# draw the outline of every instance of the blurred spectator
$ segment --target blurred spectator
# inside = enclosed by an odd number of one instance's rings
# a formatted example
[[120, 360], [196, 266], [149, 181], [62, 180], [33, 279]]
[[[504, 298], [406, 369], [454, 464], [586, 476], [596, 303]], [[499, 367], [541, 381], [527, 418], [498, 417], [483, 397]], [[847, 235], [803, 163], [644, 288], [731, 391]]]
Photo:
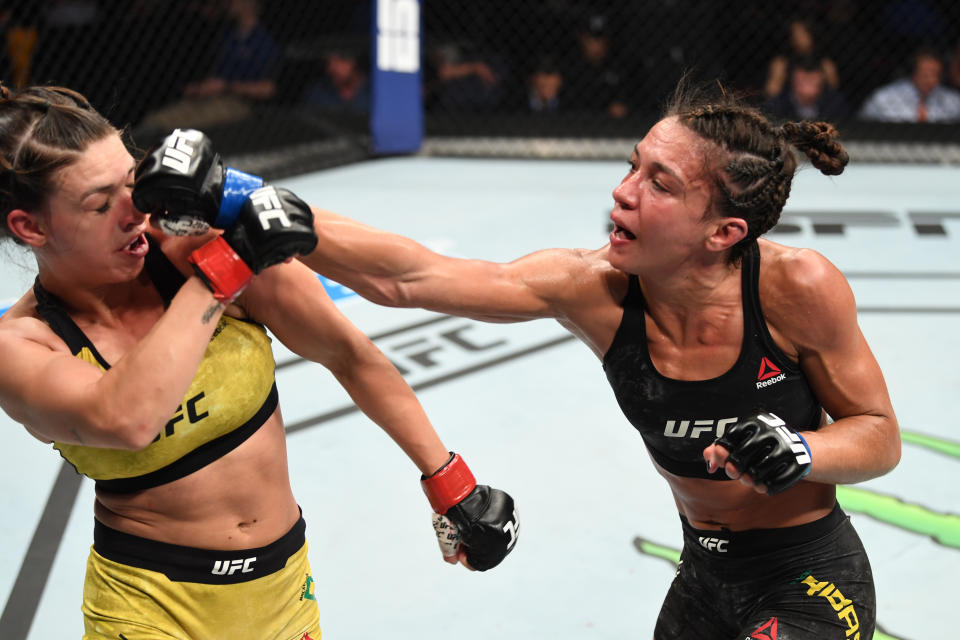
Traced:
[[825, 71], [820, 61], [814, 58], [797, 59], [792, 66], [788, 86], [777, 96], [767, 99], [763, 107], [769, 114], [779, 119], [794, 121], [800, 120], [837, 122], [848, 115], [848, 106], [841, 92], [827, 84]]
[[550, 113], [559, 111], [562, 106], [562, 88], [564, 84], [564, 76], [556, 62], [551, 57], [541, 56], [537, 61], [528, 77], [527, 90], [527, 103], [528, 111], [536, 113]]
[[168, 130], [178, 127], [201, 128], [243, 120], [251, 115], [253, 105], [273, 98], [276, 92], [275, 76], [280, 60], [280, 51], [272, 36], [260, 22], [260, 4], [258, 0], [228, 0], [226, 12], [231, 24], [230, 28], [225, 32], [210, 75], [186, 85], [182, 99], [148, 114], [140, 124], [146, 127]]
[[0, 29], [5, 35], [3, 50], [0, 54], [0, 78], [9, 78], [9, 83], [18, 88], [25, 88], [30, 82], [31, 68], [39, 34], [37, 27], [22, 8], [0, 9]]
[[567, 107], [578, 110], [586, 110], [605, 113], [614, 118], [621, 118], [627, 115], [628, 109], [624, 94], [625, 74], [618, 67], [612, 52], [611, 29], [607, 16], [602, 14], [593, 14], [588, 17], [577, 31], [576, 36], [578, 47], [573, 61], [566, 66], [567, 87], [566, 92], [568, 98]]
[[913, 65], [911, 75], [876, 89], [867, 99], [860, 112], [863, 119], [893, 122], [960, 122], [960, 92], [942, 85], [943, 64], [935, 49], [921, 48], [913, 57]]
[[796, 63], [801, 60], [808, 64], [811, 59], [821, 68], [826, 86], [834, 90], [839, 88], [839, 76], [835, 62], [821, 51], [815, 39], [812, 24], [807, 20], [796, 18], [788, 23], [787, 45], [785, 50], [770, 60], [763, 92], [768, 100], [783, 94], [791, 74], [791, 70]]
[[953, 88], [960, 90], [960, 40], [958, 40], [956, 45], [949, 58], [949, 63], [947, 75], [947, 84]]
[[369, 112], [370, 96], [369, 80], [365, 64], [360, 54], [348, 47], [337, 47], [327, 52], [324, 58], [324, 75], [316, 82], [307, 88], [303, 96], [304, 103], [321, 108], [357, 112]]
[[449, 110], [478, 110], [492, 108], [498, 105], [502, 98], [503, 70], [499, 64], [484, 59], [469, 42], [447, 42], [431, 49], [428, 55], [428, 106]]

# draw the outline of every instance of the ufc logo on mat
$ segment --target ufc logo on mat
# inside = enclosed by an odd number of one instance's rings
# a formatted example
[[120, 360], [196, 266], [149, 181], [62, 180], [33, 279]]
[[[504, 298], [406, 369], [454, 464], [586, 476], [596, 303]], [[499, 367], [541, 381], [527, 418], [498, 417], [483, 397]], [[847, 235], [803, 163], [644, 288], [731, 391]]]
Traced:
[[188, 174], [194, 151], [193, 143], [202, 138], [202, 133], [195, 130], [186, 130], [176, 129], [168, 138], [163, 153], [161, 164], [184, 174]]
[[248, 573], [253, 571], [252, 564], [257, 560], [256, 556], [244, 559], [240, 559], [216, 561], [212, 570], [212, 574], [217, 575], [232, 575], [239, 570], [242, 573]]
[[288, 227], [292, 226], [289, 219], [280, 202], [275, 190], [272, 186], [266, 186], [259, 189], [250, 194], [249, 198], [255, 206], [258, 212], [258, 217], [262, 227], [265, 231], [270, 229], [270, 221], [274, 219], [278, 220], [282, 227]]

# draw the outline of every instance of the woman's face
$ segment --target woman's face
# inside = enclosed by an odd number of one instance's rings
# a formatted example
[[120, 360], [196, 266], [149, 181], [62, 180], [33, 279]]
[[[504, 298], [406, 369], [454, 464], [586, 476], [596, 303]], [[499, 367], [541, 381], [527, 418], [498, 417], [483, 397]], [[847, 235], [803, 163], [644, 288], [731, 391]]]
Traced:
[[614, 207], [610, 217], [615, 227], [610, 236], [610, 263], [624, 272], [639, 274], [646, 271], [664, 269], [673, 270], [702, 253], [710, 227], [705, 217], [711, 202], [711, 188], [705, 173], [705, 156], [706, 142], [674, 118], [666, 118], [655, 125], [634, 148], [628, 173], [613, 191]]
[[144, 234], [148, 217], [135, 208], [131, 199], [135, 163], [118, 135], [113, 134], [90, 145], [75, 162], [61, 170], [55, 180], [56, 190], [50, 197], [43, 225], [45, 233], [42, 245], [37, 248], [40, 263], [59, 270], [69, 269], [88, 279], [109, 282], [129, 280], [140, 272], [148, 248]]

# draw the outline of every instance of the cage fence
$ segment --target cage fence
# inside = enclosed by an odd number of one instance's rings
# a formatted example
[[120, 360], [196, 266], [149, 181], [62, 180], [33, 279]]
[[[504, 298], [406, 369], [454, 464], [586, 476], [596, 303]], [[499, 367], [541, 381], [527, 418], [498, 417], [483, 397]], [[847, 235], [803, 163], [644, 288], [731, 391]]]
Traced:
[[[681, 77], [733, 91], [777, 120], [806, 119], [834, 122], [855, 161], [960, 163], [960, 3], [950, 0], [622, 0], [516, 2], [509, 0], [423, 0], [419, 5], [422, 54], [420, 72], [425, 135], [420, 153], [440, 155], [621, 159], [656, 118]], [[126, 128], [137, 147], [146, 148], [174, 127], [202, 128], [237, 166], [274, 178], [370, 158], [370, 101], [387, 99], [371, 86], [372, 2], [354, 0], [7, 0], [0, 11], [4, 45], [0, 51], [0, 77], [8, 87], [58, 83], [80, 91], [113, 122]]]

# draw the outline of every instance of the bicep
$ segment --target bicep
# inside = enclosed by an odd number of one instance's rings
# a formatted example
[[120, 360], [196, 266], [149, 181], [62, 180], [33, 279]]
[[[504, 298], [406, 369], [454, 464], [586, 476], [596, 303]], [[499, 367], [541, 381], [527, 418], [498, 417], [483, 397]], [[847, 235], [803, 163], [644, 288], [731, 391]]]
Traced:
[[839, 271], [830, 265], [824, 272], [815, 292], [808, 290], [798, 292], [799, 304], [808, 308], [808, 313], [797, 322], [792, 330], [800, 364], [814, 391], [828, 413], [835, 419], [857, 415], [892, 416], [891, 404], [881, 369], [865, 338], [858, 322], [856, 304], [852, 290]]
[[91, 416], [96, 413], [95, 394], [92, 389], [104, 374], [101, 369], [66, 352], [52, 350], [47, 346], [25, 338], [3, 339], [0, 354], [5, 364], [0, 373], [0, 402], [8, 416], [26, 427], [29, 432], [40, 439], [89, 444], [97, 444], [101, 439], [95, 429], [89, 425], [98, 424]]

